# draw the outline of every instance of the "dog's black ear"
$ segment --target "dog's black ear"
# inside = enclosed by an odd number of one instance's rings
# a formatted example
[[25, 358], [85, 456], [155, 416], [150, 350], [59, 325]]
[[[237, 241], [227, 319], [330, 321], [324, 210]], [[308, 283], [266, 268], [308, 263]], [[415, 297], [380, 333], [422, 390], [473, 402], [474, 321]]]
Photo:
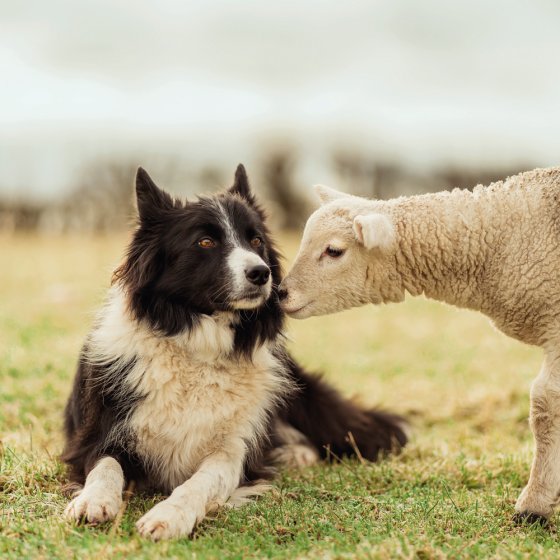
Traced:
[[233, 186], [229, 190], [229, 192], [238, 194], [247, 200], [252, 201], [252, 193], [250, 188], [248, 179], [247, 174], [245, 168], [242, 164], [239, 164], [236, 170], [235, 174], [235, 178]]
[[173, 201], [170, 196], [156, 185], [146, 171], [141, 167], [139, 167], [136, 176], [136, 192], [138, 213], [141, 221], [148, 220], [158, 215], [158, 211], [173, 207]]

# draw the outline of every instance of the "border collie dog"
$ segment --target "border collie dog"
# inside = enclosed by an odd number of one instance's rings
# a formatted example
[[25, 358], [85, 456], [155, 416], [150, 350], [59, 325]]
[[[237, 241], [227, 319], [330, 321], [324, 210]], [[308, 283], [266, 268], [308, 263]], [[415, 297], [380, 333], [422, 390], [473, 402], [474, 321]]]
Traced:
[[264, 214], [250, 190], [244, 167], [239, 165], [231, 190], [192, 202], [175, 200], [157, 187], [144, 170], [139, 168], [136, 179], [138, 225], [122, 265], [116, 270], [107, 300], [83, 346], [72, 392], [65, 410], [66, 443], [62, 458], [69, 466], [70, 487], [76, 491], [64, 514], [71, 520], [99, 523], [113, 519], [121, 508], [123, 490], [129, 481], [135, 481], [137, 488], [170, 495], [150, 510], [136, 524], [141, 535], [155, 539], [188, 536], [208, 511], [222, 504], [237, 505], [265, 490], [262, 480], [271, 477], [274, 465], [286, 463], [303, 467], [328, 456], [349, 456], [357, 454], [374, 461], [380, 453], [397, 449], [406, 443], [402, 418], [375, 410], [365, 409], [342, 397], [321, 378], [305, 372], [286, 352], [282, 332], [284, 316], [278, 304], [277, 287], [281, 279], [279, 256], [267, 229]]

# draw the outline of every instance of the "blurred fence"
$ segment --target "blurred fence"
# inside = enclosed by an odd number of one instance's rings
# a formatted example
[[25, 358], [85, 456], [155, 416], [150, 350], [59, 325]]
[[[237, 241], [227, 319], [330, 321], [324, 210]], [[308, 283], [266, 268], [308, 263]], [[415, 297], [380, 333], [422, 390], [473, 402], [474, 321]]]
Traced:
[[[110, 232], [128, 227], [134, 215], [134, 207], [132, 186], [137, 164], [127, 161], [97, 161], [85, 168], [69, 193], [52, 202], [42, 203], [32, 200], [0, 199], [0, 230], [4, 232], [51, 232], [55, 233], [78, 232]], [[529, 164], [513, 168], [480, 169], [445, 166], [428, 171], [419, 171], [400, 163], [389, 162], [340, 151], [331, 155], [330, 164], [335, 181], [332, 186], [361, 196], [386, 199], [401, 195], [417, 194], [458, 187], [471, 189], [478, 184], [487, 184], [533, 167]], [[301, 228], [313, 207], [313, 202], [298, 180], [298, 168], [301, 163], [293, 152], [283, 150], [270, 153], [249, 170], [253, 186], [271, 215], [272, 224], [275, 228], [290, 229]], [[157, 166], [155, 180], [167, 188], [171, 184], [179, 187], [171, 190], [178, 195], [193, 195], [200, 192], [212, 192], [229, 184], [232, 174], [232, 169], [225, 170], [218, 166], [206, 166], [199, 169], [186, 167], [176, 162], [166, 162]]]

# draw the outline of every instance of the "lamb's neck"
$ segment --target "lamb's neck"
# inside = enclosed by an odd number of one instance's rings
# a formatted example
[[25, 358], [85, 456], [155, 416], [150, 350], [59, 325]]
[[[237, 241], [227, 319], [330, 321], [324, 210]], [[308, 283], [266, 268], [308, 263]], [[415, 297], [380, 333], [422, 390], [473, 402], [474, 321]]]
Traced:
[[398, 199], [389, 203], [396, 223], [399, 245], [396, 260], [397, 271], [402, 279], [404, 289], [413, 295], [422, 295], [451, 304], [481, 311], [484, 307], [485, 264], [492, 249], [487, 234], [491, 222], [493, 230], [495, 218], [490, 208], [492, 201], [483, 192], [457, 191]]

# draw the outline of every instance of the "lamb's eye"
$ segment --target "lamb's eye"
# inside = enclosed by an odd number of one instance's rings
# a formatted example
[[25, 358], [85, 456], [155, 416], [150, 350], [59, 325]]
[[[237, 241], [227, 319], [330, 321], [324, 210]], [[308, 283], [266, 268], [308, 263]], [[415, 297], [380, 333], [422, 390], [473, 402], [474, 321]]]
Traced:
[[198, 245], [203, 248], [207, 249], [209, 248], [213, 248], [216, 246], [216, 242], [212, 239], [209, 237], [204, 237], [198, 240]]
[[257, 248], [261, 246], [262, 246], [263, 242], [262, 238], [258, 236], [253, 237], [250, 242], [252, 247]]
[[323, 254], [328, 256], [332, 258], [337, 258], [341, 256], [344, 252], [344, 250], [343, 249], [339, 249], [329, 246], [328, 245]]

